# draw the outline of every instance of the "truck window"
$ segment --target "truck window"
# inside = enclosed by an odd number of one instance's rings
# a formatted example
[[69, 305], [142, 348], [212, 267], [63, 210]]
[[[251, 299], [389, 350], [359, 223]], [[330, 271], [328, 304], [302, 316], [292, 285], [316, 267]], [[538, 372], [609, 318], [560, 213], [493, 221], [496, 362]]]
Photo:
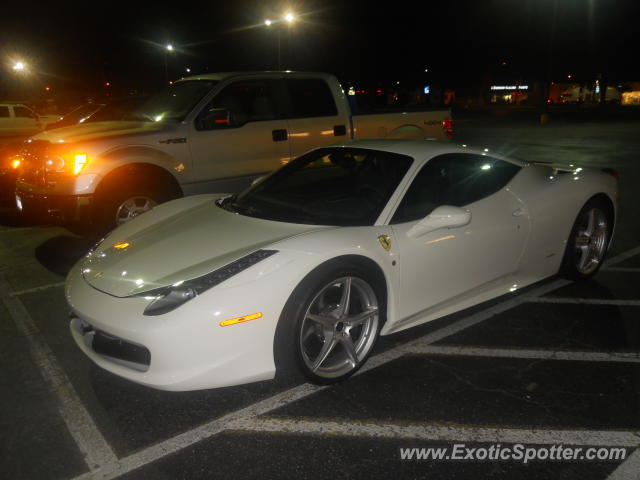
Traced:
[[18, 106], [14, 106], [14, 111], [15, 117], [20, 118], [36, 118], [35, 114], [32, 111], [25, 107]]
[[195, 124], [196, 130], [208, 130], [240, 127], [249, 122], [272, 120], [279, 118], [272, 92], [271, 82], [263, 80], [247, 80], [234, 83], [229, 85], [216, 95], [214, 99], [205, 107], [196, 120]]
[[290, 118], [324, 117], [331, 116], [336, 116], [338, 112], [336, 106], [331, 90], [325, 81], [320, 79], [287, 79], [286, 84], [289, 94], [291, 102], [291, 107]]
[[127, 113], [125, 120], [137, 120], [158, 122], [162, 121], [175, 122], [182, 121], [215, 85], [218, 81], [210, 80], [187, 80], [175, 83], [174, 85], [150, 97]]
[[9, 113], [9, 108], [6, 106], [0, 106], [0, 118], [7, 118], [10, 116]]

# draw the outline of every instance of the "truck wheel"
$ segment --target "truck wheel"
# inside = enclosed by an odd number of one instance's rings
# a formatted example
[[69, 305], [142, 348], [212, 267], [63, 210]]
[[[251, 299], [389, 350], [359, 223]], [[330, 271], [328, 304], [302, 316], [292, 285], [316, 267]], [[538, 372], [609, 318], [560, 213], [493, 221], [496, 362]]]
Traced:
[[124, 186], [108, 189], [103, 194], [96, 197], [96, 212], [94, 224], [100, 232], [106, 232], [129, 221], [137, 216], [150, 210], [159, 204], [178, 197], [168, 187], [161, 185], [150, 185], [146, 183], [133, 182]]

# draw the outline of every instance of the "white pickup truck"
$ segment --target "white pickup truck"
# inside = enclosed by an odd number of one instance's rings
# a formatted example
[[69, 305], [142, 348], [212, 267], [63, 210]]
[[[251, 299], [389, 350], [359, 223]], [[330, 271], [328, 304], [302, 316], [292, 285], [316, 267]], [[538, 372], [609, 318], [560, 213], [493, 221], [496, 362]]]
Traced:
[[0, 137], [28, 137], [44, 129], [50, 123], [57, 121], [61, 118], [59, 115], [39, 115], [25, 105], [21, 104], [8, 103], [0, 104]]
[[16, 187], [16, 202], [18, 209], [31, 216], [65, 224], [92, 224], [102, 230], [122, 223], [162, 202], [185, 195], [210, 192], [235, 192], [250, 184], [253, 179], [278, 167], [310, 149], [357, 137], [432, 138], [448, 140], [453, 134], [449, 110], [439, 110], [354, 116], [344, 91], [334, 76], [321, 73], [284, 72], [238, 72], [200, 75], [182, 79], [167, 90], [152, 97], [129, 113], [127, 120], [88, 123], [42, 132], [26, 141]]

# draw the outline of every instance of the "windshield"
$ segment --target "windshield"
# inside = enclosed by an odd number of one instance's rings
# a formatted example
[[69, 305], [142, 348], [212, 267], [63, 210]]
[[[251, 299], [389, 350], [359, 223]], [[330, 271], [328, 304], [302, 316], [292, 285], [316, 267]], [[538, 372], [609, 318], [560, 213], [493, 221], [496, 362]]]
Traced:
[[364, 149], [335, 147], [316, 150], [303, 155], [237, 196], [226, 198], [219, 204], [223, 208], [244, 215], [278, 221], [293, 223], [342, 226], [352, 226], [373, 225], [413, 161], [410, 157], [392, 153]]
[[178, 82], [169, 88], [162, 91], [148, 98], [136, 108], [132, 109], [124, 120], [163, 121], [182, 121], [184, 118], [195, 106], [218, 82], [214, 80], [192, 80]]

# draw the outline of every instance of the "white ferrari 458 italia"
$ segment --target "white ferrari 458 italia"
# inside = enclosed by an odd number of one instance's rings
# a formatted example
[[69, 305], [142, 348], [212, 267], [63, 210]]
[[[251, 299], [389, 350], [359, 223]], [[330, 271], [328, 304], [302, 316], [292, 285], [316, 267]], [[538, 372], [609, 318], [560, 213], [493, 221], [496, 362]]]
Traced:
[[98, 366], [132, 381], [163, 390], [192, 390], [241, 384], [286, 375], [302, 375], [316, 383], [332, 383], [349, 377], [365, 363], [379, 336], [398, 332], [519, 289], [557, 273], [576, 279], [592, 276], [601, 265], [611, 239], [616, 214], [617, 172], [526, 163], [455, 145], [428, 141], [392, 140], [362, 140], [311, 151], [261, 179], [240, 194], [191, 196], [163, 204], [112, 231], [72, 268], [66, 283], [66, 296], [72, 310], [71, 332], [78, 345]]

